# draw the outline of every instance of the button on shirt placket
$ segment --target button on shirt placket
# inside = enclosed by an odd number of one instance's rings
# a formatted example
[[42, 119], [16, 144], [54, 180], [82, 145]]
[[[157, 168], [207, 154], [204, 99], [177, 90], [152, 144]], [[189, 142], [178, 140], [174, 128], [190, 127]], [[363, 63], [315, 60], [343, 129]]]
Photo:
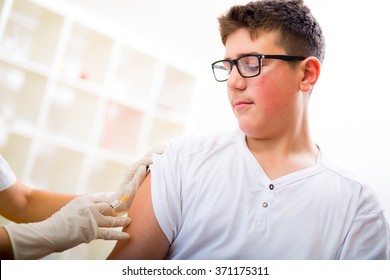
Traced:
[[268, 214], [273, 201], [274, 194], [275, 188], [273, 184], [269, 184], [265, 189], [260, 202], [261, 206], [259, 210], [259, 215], [258, 226], [261, 227], [265, 227], [266, 225]]
[[[272, 199], [273, 198], [273, 194], [274, 186], [275, 185], [271, 184], [268, 187], [268, 192], [266, 192], [270, 195], [267, 196], [267, 199]], [[268, 208], [269, 206], [269, 202], [270, 200], [269, 201], [265, 200], [264, 199], [263, 205], [262, 203], [263, 208]]]

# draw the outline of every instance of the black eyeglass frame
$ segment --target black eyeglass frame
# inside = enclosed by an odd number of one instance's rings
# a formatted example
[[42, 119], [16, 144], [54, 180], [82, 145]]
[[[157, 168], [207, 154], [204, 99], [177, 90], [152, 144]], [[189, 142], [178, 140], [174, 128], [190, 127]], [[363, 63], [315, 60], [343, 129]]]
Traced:
[[[225, 62], [231, 63], [230, 64], [230, 70], [228, 73], [229, 76], [235, 65], [240, 75], [244, 78], [251, 78], [260, 75], [262, 67], [262, 59], [277, 59], [287, 61], [298, 61], [306, 59], [307, 58], [302, 56], [282, 55], [275, 55], [253, 54], [247, 54], [242, 56], [241, 56], [236, 59], [232, 60], [225, 59], [223, 60], [219, 60], [211, 64], [211, 65], [215, 79], [219, 82], [223, 82], [228, 80], [228, 76], [226, 79], [222, 80], [217, 79], [214, 69], [215, 69], [214, 65], [218, 63]], [[258, 58], [259, 66], [259, 70], [257, 74], [246, 76], [248, 75], [243, 75], [241, 72], [240, 67], [238, 67], [238, 60], [239, 60], [246, 57], [256, 57]]]

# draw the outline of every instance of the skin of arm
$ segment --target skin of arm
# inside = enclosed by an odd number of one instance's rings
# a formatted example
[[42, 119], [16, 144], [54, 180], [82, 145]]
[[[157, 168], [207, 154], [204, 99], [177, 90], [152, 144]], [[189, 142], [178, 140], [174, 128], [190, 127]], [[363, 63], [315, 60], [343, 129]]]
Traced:
[[14, 258], [11, 242], [8, 234], [4, 227], [0, 227], [0, 258], [1, 260], [12, 259]]
[[6, 218], [15, 222], [20, 223], [36, 222], [44, 220], [59, 210], [71, 200], [77, 196], [73, 194], [62, 194], [29, 188], [20, 181], [18, 179], [12, 186], [0, 192], [0, 214]]
[[137, 192], [127, 215], [132, 218], [132, 223], [127, 227], [122, 230], [130, 234], [130, 239], [118, 241], [107, 259], [164, 259], [168, 253], [170, 245], [168, 240], [165, 236], [158, 223], [152, 206], [151, 189], [151, 173], [149, 173]]

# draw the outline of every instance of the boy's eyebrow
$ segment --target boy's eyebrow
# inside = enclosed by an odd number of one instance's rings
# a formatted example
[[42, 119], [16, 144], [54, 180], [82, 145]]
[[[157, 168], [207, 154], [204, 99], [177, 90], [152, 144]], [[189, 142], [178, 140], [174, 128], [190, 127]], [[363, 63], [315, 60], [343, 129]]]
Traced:
[[[237, 54], [236, 58], [238, 58], [245, 55], [249, 55], [253, 54], [257, 55], [261, 53], [255, 52], [249, 52], [247, 53], [241, 53]], [[227, 57], [225, 55], [224, 60], [230, 60], [233, 58]]]

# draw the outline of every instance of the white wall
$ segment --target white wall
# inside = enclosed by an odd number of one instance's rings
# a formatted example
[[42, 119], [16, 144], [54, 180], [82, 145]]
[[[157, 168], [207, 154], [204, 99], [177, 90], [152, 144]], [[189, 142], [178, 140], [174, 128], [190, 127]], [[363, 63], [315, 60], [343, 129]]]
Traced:
[[338, 1], [334, 0], [326, 1], [307, 0], [306, 2], [312, 9], [323, 28], [327, 45], [327, 52], [320, 80], [314, 92], [311, 107], [312, 129], [315, 138], [319, 145], [338, 162], [351, 169], [363, 178], [374, 188], [386, 210], [388, 221], [390, 217], [390, 101], [390, 90], [389, 86], [390, 76], [389, 66], [390, 64], [388, 30], [390, 20], [384, 1], [378, 0], [367, 1], [359, 0]]

